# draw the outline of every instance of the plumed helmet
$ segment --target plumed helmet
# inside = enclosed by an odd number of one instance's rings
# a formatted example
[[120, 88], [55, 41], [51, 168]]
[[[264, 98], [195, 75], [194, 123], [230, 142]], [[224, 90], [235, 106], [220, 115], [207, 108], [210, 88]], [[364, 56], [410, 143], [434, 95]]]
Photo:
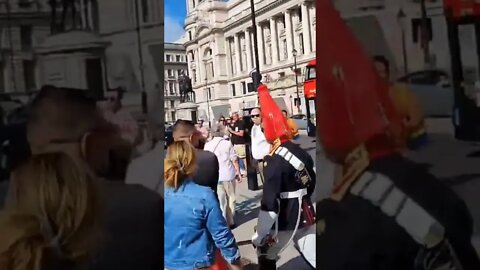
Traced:
[[266, 85], [259, 85], [258, 90], [259, 104], [261, 109], [261, 113], [264, 133], [267, 140], [271, 143], [278, 139], [283, 140], [288, 140], [291, 138], [290, 129], [288, 125], [287, 120], [283, 115], [282, 111], [273, 99], [270, 94]]
[[317, 132], [327, 153], [332, 151], [347, 153], [361, 144], [370, 144], [371, 140], [382, 141], [380, 144], [374, 143], [368, 150], [372, 156], [379, 152], [394, 150], [396, 134], [400, 131], [400, 119], [389, 96], [389, 87], [378, 75], [370, 58], [365, 53], [353, 34], [335, 9], [331, 0], [319, 0], [317, 8], [317, 38], [323, 42], [317, 42], [317, 89], [316, 109], [317, 117]]

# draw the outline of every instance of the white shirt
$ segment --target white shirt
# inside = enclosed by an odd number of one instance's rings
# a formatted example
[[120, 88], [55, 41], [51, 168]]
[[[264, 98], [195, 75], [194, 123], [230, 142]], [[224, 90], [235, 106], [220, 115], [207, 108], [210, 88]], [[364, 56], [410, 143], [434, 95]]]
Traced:
[[233, 161], [237, 160], [238, 157], [234, 150], [233, 146], [231, 142], [220, 137], [215, 137], [204, 145], [204, 150], [214, 153], [217, 157], [219, 164], [219, 182], [230, 181], [234, 180], [236, 175], [236, 171], [233, 165]]
[[251, 135], [252, 155], [254, 159], [259, 160], [263, 160], [265, 156], [269, 154], [271, 146], [267, 141], [265, 136], [262, 130], [260, 125], [255, 124], [252, 128]]
[[126, 180], [126, 184], [138, 184], [155, 191], [159, 193], [163, 196], [163, 180], [165, 151], [164, 148], [164, 141], [161, 141], [156, 144], [155, 148], [154, 148], [145, 154], [131, 161], [128, 167], [127, 171]]

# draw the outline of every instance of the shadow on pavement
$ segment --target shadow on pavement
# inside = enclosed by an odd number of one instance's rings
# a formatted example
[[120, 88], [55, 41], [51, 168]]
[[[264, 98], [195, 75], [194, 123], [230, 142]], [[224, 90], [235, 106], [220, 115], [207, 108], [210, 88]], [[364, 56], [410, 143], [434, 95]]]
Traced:
[[298, 256], [290, 260], [278, 268], [278, 269], [283, 270], [298, 270], [303, 269], [301, 270], [310, 269], [310, 268], [305, 262], [301, 256]]
[[263, 193], [260, 193], [255, 196], [239, 203], [237, 203], [236, 208], [236, 212], [235, 217], [237, 226], [240, 226], [258, 217], [258, 215], [260, 208], [258, 205], [258, 201], [261, 200], [262, 194]]

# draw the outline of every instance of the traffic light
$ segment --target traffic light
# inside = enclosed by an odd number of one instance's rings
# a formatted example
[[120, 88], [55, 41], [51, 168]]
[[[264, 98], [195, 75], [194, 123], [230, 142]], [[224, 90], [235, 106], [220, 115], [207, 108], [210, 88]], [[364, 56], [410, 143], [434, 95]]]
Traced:
[[254, 89], [254, 91], [257, 91], [258, 86], [261, 84], [262, 77], [261, 74], [256, 71], [255, 71], [251, 73], [252, 80]]

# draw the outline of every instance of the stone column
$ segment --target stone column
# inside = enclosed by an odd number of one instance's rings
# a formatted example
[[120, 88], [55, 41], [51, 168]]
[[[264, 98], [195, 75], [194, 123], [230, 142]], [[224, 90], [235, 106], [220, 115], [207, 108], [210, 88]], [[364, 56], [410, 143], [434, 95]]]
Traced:
[[265, 63], [265, 41], [264, 37], [263, 28], [261, 24], [259, 24], [258, 26], [257, 24], [257, 29], [258, 45], [257, 43], [259, 56], [260, 69], [262, 70]]
[[87, 29], [85, 28], [89, 27], [88, 22], [87, 24], [86, 11], [85, 0], [80, 0], [80, 13], [81, 19], [82, 29]]
[[309, 54], [312, 50], [311, 43], [312, 42], [311, 37], [310, 21], [309, 10], [307, 3], [302, 3], [301, 7], [302, 17], [302, 26], [303, 38], [304, 48], [305, 54]]
[[246, 29], [245, 32], [245, 42], [246, 46], [247, 62], [247, 69], [249, 72], [252, 68], [253, 70], [253, 64], [254, 66], [252, 59], [253, 61], [254, 56], [252, 52], [251, 31], [248, 29]]
[[286, 30], [287, 50], [287, 59], [285, 60], [292, 59], [293, 59], [293, 54], [292, 52], [294, 48], [293, 37], [294, 37], [293, 32], [291, 10], [287, 10], [285, 13], [285, 22]]
[[233, 74], [232, 65], [232, 53], [230, 48], [231, 46], [231, 37], [226, 37], [225, 40], [226, 46], [226, 50], [227, 74], [230, 79], [231, 78]]
[[312, 31], [311, 33], [312, 43], [312, 51], [316, 51], [316, 10], [314, 5], [313, 4], [310, 8], [310, 23]]
[[202, 64], [200, 58], [200, 48], [197, 48], [196, 52], [197, 58], [196, 56], [197, 66], [196, 70], [197, 74], [197, 85], [201, 85], [204, 80], [204, 78], [202, 78]]
[[240, 75], [242, 70], [241, 59], [241, 49], [240, 45], [239, 38], [238, 34], [234, 34], [235, 56], [236, 55], [235, 63], [236, 65], [237, 71], [236, 75]]
[[278, 63], [279, 56], [278, 51], [278, 43], [277, 24], [276, 19], [277, 18], [273, 17], [271, 18], [270, 19], [270, 31], [271, 35], [272, 53], [272, 63], [273, 65], [277, 63]]
[[188, 51], [187, 54], [187, 59], [188, 75], [191, 79], [192, 77], [192, 82], [193, 80], [192, 75], [193, 77], [193, 75], [191, 63], [192, 61], [192, 56], [191, 58], [192, 51]]

